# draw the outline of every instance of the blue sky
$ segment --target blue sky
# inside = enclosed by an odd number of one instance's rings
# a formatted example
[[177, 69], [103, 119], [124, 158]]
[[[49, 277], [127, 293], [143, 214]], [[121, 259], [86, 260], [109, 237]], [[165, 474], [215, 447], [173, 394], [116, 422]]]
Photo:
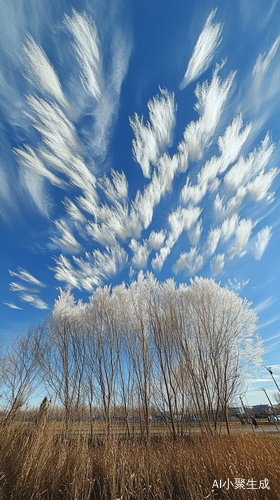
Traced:
[[[251, 2], [160, 0], [76, 1], [34, 0], [27, 3], [22, 0], [0, 1], [0, 128], [0, 153], [1, 294], [0, 301], [2, 337], [8, 340], [43, 318], [52, 307], [60, 287], [71, 286], [76, 297], [85, 300], [97, 285], [131, 281], [140, 269], [152, 271], [161, 281], [173, 275], [177, 283], [186, 282], [193, 276], [211, 277], [251, 300], [259, 315], [259, 331], [266, 345], [265, 362], [280, 380], [279, 244], [280, 36], [279, 22], [280, 1]], [[257, 391], [262, 385], [271, 393], [276, 389], [264, 367], [246, 395], [249, 402], [265, 402], [265, 395]]]

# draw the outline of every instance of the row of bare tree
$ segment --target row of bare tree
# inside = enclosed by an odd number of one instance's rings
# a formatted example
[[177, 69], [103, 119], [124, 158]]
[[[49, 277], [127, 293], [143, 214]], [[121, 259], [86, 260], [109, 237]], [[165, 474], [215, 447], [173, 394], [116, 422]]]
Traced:
[[41, 326], [30, 330], [26, 335], [18, 337], [5, 353], [2, 363], [2, 381], [5, 398], [9, 405], [6, 415], [6, 421], [14, 417], [19, 408], [23, 407], [37, 388], [42, 386], [64, 410], [65, 427], [67, 431], [74, 415], [78, 414], [81, 408], [88, 406], [91, 424], [99, 411], [106, 423], [106, 433], [110, 435], [113, 415], [116, 408], [122, 409], [122, 415], [129, 436], [131, 419], [139, 418], [142, 433], [149, 438], [151, 421], [151, 408], [167, 420], [174, 438], [184, 431], [187, 415], [196, 415], [205, 430], [211, 433], [218, 431], [220, 417], [223, 414], [228, 427], [227, 409], [231, 401], [243, 390], [247, 375], [260, 363], [263, 350], [262, 341], [255, 332], [257, 316], [246, 299], [208, 279], [195, 278], [189, 286], [181, 284], [178, 288], [172, 279], [159, 283], [152, 274], [139, 273], [138, 278], [130, 286], [102, 287], [96, 289], [90, 297], [88, 303], [76, 302], [70, 290], [61, 291], [51, 314]]

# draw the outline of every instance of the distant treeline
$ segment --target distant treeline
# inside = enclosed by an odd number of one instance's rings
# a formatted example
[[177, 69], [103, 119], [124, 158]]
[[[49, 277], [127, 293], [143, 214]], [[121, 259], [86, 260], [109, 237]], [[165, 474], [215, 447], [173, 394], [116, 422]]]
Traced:
[[[260, 363], [263, 350], [262, 342], [256, 333], [257, 316], [248, 301], [210, 279], [194, 278], [189, 286], [182, 284], [177, 287], [173, 280], [169, 279], [162, 283], [158, 282], [152, 274], [139, 273], [137, 280], [132, 282], [130, 286], [98, 287], [89, 298], [88, 303], [76, 302], [70, 290], [61, 291], [52, 311], [43, 324], [31, 329], [24, 335], [17, 338], [2, 354], [2, 370], [3, 400], [5, 404], [5, 416], [2, 423], [14, 420], [19, 410], [24, 407], [38, 388], [45, 388], [47, 396], [63, 409], [63, 418], [67, 432], [72, 421], [87, 408], [89, 422], [94, 422], [98, 417], [105, 421], [106, 433], [110, 436], [112, 423], [116, 418], [116, 407], [125, 425], [128, 436], [131, 432], [131, 421], [138, 419], [142, 434], [149, 437], [153, 415], [168, 422], [173, 438], [183, 433], [186, 423], [198, 421], [206, 432], [215, 433], [219, 428], [219, 422], [224, 418], [229, 433], [228, 416], [228, 406], [244, 388], [247, 374]], [[41, 413], [47, 412], [48, 399], [42, 403]]]

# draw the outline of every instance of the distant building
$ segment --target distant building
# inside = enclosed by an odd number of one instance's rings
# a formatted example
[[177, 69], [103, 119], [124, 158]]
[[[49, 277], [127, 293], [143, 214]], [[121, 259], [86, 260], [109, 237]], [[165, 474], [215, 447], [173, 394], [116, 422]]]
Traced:
[[240, 415], [244, 413], [244, 411], [241, 406], [239, 407], [231, 407], [229, 408], [230, 416], [234, 417], [235, 416]]
[[270, 405], [266, 404], [261, 404], [257, 405], [254, 405], [252, 408], [252, 412], [255, 414], [265, 415], [270, 414], [273, 410]]

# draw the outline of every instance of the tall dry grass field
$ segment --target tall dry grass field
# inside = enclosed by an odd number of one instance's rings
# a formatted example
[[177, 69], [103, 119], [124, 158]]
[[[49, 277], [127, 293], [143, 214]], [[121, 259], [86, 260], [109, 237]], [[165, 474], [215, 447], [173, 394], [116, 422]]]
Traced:
[[[213, 499], [259, 499], [278, 500], [280, 496], [280, 441], [278, 436], [240, 434], [210, 438], [196, 435], [191, 439], [182, 439], [175, 442], [166, 438], [160, 438], [145, 442], [136, 439], [130, 441], [113, 438], [107, 440], [90, 443], [88, 438], [76, 436], [66, 439], [58, 435], [53, 427], [45, 422], [38, 425], [22, 426], [12, 425], [0, 428], [0, 500], [81, 500], [102, 499], [110, 500], [143, 499], [164, 500], [187, 499], [198, 500], [206, 498]], [[245, 489], [235, 489], [236, 478], [244, 479]], [[260, 480], [263, 487], [265, 477], [269, 482], [266, 487], [259, 489]], [[220, 487], [211, 489], [215, 480]], [[258, 489], [247, 488], [251, 484]], [[256, 483], [248, 483], [252, 478]]]

